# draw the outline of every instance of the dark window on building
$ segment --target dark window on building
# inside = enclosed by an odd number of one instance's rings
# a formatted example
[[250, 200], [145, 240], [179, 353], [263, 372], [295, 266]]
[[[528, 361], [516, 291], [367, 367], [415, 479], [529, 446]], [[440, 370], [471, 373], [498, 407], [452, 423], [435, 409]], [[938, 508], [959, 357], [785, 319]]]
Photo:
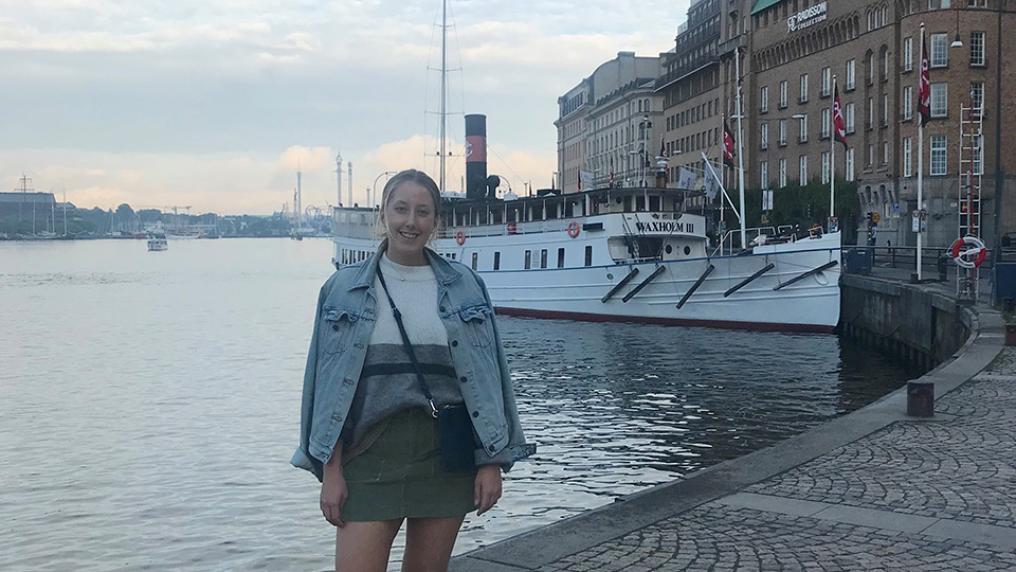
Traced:
[[593, 252], [592, 250], [592, 246], [585, 246], [585, 261], [584, 263], [586, 267], [592, 266], [592, 256]]
[[493, 270], [496, 270], [495, 271], [500, 269], [500, 252], [495, 252], [494, 254], [493, 265]]
[[524, 269], [529, 270], [527, 269], [531, 269], [531, 254], [532, 254], [530, 250], [526, 250], [525, 252], [525, 256]]
[[541, 255], [540, 268], [543, 269], [547, 268], [548, 253], [547, 249], [542, 249], [541, 251]]
[[478, 262], [478, 254], [477, 252], [473, 252], [471, 258], [471, 267], [473, 270], [477, 270]]
[[558, 251], [557, 264], [557, 268], [563, 268], [564, 266], [565, 252], [565, 248], [559, 248]]

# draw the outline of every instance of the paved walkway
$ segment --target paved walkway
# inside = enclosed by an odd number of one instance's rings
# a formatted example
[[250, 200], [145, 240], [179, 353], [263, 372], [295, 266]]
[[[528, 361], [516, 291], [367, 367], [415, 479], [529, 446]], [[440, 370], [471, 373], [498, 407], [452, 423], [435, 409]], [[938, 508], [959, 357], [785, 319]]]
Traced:
[[1016, 348], [1001, 348], [1001, 321], [997, 313], [979, 307], [980, 334], [966, 345], [959, 358], [924, 376], [936, 382], [936, 417], [926, 421], [905, 417], [905, 390], [898, 391], [859, 411], [770, 448], [696, 473], [685, 480], [660, 486], [610, 505], [461, 556], [453, 562], [452, 571], [504, 572], [530, 570], [549, 572], [620, 571], [631, 572], [691, 570], [959, 570], [963, 571], [1016, 570]]

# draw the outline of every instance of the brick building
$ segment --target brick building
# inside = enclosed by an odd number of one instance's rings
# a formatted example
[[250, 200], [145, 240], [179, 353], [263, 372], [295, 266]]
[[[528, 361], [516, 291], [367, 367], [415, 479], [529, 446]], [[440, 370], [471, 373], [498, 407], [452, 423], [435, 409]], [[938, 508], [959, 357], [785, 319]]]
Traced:
[[[969, 109], [962, 114], [968, 120], [982, 114], [980, 127], [982, 137], [965, 137], [963, 171], [981, 184], [980, 233], [991, 246], [996, 240], [996, 181], [1005, 185], [1004, 199], [1013, 194], [1014, 182], [1003, 174], [1016, 168], [1016, 149], [1005, 150], [1001, 137], [1007, 117], [1012, 117], [1012, 101], [998, 105], [997, 93], [1013, 81], [1012, 48], [1003, 51], [998, 41], [1005, 26], [1016, 24], [1016, 2], [1005, 0], [948, 0], [872, 1], [756, 0], [751, 8], [748, 41], [751, 56], [746, 109], [751, 129], [746, 135], [749, 188], [775, 188], [777, 202], [781, 186], [810, 181], [828, 182], [830, 165], [831, 102], [832, 80], [835, 75], [843, 102], [849, 148], [835, 147], [836, 178], [857, 182], [862, 211], [879, 212], [882, 220], [878, 227], [878, 244], [915, 245], [909, 214], [915, 209], [918, 154], [916, 100], [920, 66], [920, 25], [925, 24], [932, 90], [932, 119], [924, 130], [924, 196], [928, 215], [928, 246], [946, 246], [960, 234], [961, 161], [961, 104]], [[1015, 216], [1009, 213], [1003, 222], [1003, 230], [1013, 230]]]

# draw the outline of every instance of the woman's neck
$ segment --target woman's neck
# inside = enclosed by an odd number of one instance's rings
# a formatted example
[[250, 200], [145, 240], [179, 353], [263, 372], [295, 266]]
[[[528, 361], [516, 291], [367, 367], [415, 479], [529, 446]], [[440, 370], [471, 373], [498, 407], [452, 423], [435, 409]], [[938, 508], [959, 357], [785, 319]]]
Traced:
[[385, 255], [393, 262], [405, 266], [424, 266], [428, 264], [426, 256], [423, 250], [407, 253], [394, 250], [390, 248], [386, 248]]

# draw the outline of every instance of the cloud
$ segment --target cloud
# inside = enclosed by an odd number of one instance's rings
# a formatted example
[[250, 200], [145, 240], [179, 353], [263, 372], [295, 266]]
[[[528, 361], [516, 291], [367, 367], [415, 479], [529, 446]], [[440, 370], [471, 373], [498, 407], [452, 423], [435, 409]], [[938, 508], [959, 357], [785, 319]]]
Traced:
[[280, 156], [279, 161], [279, 168], [293, 172], [305, 169], [309, 171], [317, 170], [334, 166], [334, 161], [335, 153], [330, 147], [319, 147], [291, 146], [284, 151]]

